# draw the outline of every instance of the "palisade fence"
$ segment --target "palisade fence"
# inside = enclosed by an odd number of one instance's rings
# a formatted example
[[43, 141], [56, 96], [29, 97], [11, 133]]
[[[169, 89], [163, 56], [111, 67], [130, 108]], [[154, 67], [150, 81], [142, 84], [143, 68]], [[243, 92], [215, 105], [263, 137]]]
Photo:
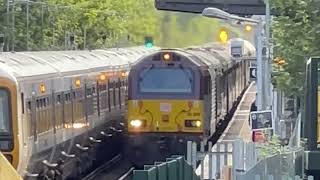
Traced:
[[219, 141], [213, 147], [211, 142], [197, 144], [193, 142], [188, 142], [188, 149], [187, 160], [192, 166], [201, 179], [206, 179], [243, 180], [297, 180], [303, 177], [303, 156], [304, 152], [302, 147], [293, 148], [273, 147], [271, 144], [270, 147], [263, 146], [250, 142], [245, 142], [240, 139], [229, 141]]
[[167, 158], [165, 162], [155, 162], [154, 165], [145, 165], [143, 170], [134, 170], [133, 173], [133, 180], [200, 180], [199, 176], [196, 175], [190, 163], [187, 162], [183, 156], [172, 156], [171, 158]]

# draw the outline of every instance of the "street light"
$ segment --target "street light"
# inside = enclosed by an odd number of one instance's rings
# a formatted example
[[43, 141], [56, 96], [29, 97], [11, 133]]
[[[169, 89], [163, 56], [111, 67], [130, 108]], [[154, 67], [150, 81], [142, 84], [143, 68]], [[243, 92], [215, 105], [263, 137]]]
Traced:
[[254, 19], [241, 17], [230, 14], [229, 13], [216, 8], [208, 7], [203, 10], [202, 15], [203, 16], [211, 18], [215, 18], [229, 21], [230, 20], [234, 20], [247, 22], [251, 23], [255, 26], [257, 27], [256, 30], [256, 48], [257, 54], [256, 52], [257, 60], [257, 92], [258, 90], [257, 97], [257, 106], [259, 111], [264, 110], [269, 103], [266, 102], [269, 100], [268, 95], [268, 85], [269, 81], [267, 78], [269, 77], [268, 72], [265, 68], [269, 65], [263, 61], [262, 56], [262, 51], [263, 47], [262, 43], [263, 39], [262, 34], [263, 24], [261, 20], [256, 20]]
[[230, 14], [229, 13], [224, 11], [217, 8], [207, 7], [209, 8], [205, 8], [202, 13], [202, 16], [213, 18], [216, 18], [224, 20], [235, 20], [244, 21], [256, 24], [260, 23], [259, 22], [259, 21], [254, 19], [241, 17]]

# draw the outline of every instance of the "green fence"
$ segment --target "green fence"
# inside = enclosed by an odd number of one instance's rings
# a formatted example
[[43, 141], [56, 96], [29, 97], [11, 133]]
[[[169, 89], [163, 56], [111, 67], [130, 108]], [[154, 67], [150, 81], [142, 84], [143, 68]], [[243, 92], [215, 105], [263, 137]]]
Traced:
[[185, 160], [183, 156], [172, 156], [172, 158], [168, 158], [167, 157], [166, 162], [157, 162], [156, 161], [154, 165], [146, 165], [144, 166], [144, 170], [134, 170], [133, 173], [133, 180], [200, 180], [200, 177], [196, 175], [191, 165]]

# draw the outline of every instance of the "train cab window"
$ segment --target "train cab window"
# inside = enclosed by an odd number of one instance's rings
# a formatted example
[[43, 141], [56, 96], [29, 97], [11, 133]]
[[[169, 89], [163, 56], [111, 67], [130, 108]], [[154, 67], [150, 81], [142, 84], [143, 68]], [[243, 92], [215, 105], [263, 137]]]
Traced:
[[4, 89], [0, 89], [0, 135], [3, 134], [8, 134], [11, 132], [10, 129], [10, 111], [11, 113], [10, 104], [10, 95], [8, 91]]
[[193, 74], [191, 70], [186, 68], [162, 68], [158, 69], [151, 69], [144, 71], [140, 74], [139, 83], [139, 89], [141, 93], [192, 93], [193, 91], [193, 86], [194, 78]]

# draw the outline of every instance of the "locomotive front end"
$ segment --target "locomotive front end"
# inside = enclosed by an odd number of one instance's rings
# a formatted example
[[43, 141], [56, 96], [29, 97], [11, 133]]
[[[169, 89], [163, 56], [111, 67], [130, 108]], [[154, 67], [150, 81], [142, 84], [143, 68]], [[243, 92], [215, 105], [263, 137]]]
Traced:
[[203, 97], [201, 97], [201, 73], [198, 68], [197, 65], [178, 52], [172, 51], [160, 51], [144, 58], [133, 66], [129, 74], [128, 101], [128, 108], [127, 125], [129, 137], [128, 141], [130, 158], [136, 163], [146, 163], [163, 159], [173, 153], [185, 154], [185, 145], [188, 140], [199, 141], [203, 133], [204, 108]]

